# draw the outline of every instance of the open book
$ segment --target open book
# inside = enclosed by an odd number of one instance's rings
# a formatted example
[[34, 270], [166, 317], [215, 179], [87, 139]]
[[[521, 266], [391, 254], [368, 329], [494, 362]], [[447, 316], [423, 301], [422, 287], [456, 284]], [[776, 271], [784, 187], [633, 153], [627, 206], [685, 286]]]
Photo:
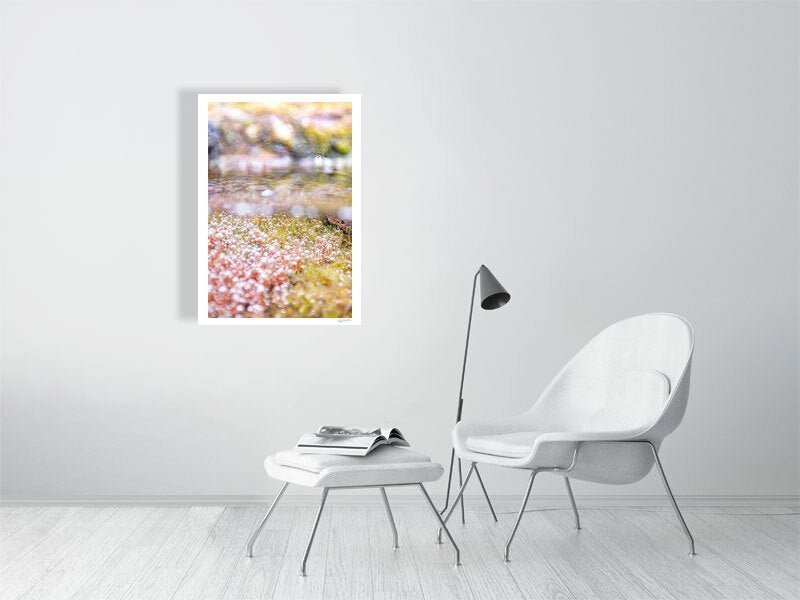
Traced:
[[410, 446], [399, 430], [395, 428], [326, 426], [322, 426], [314, 433], [304, 435], [295, 446], [295, 450], [302, 453], [330, 454], [356, 456], [365, 456], [380, 445]]

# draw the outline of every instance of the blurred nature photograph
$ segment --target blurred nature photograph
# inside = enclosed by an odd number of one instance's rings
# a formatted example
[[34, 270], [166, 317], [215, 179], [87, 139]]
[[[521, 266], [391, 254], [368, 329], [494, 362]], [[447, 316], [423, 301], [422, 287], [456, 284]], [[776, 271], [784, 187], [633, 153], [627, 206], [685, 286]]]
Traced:
[[[360, 208], [359, 95], [327, 95], [199, 94], [198, 99], [198, 315], [200, 324], [359, 324]], [[207, 137], [207, 153], [202, 149]]]

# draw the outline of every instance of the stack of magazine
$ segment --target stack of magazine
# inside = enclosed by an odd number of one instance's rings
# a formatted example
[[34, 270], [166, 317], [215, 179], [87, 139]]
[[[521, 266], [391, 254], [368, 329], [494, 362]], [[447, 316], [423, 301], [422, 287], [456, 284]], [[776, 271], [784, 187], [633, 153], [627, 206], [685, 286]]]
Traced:
[[314, 433], [304, 435], [295, 446], [295, 450], [302, 453], [310, 453], [355, 456], [365, 456], [376, 448], [384, 445], [409, 446], [409, 444], [399, 430], [395, 428], [366, 427], [322, 426]]

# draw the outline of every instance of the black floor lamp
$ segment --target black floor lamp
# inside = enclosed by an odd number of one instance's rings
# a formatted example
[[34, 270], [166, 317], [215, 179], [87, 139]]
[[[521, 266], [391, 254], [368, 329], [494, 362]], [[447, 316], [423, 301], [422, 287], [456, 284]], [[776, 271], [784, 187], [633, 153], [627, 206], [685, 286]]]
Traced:
[[[459, 394], [456, 423], [460, 422], [462, 416], [463, 400], [463, 390], [468, 351], [475, 292], [478, 278], [480, 275], [480, 284], [481, 306], [484, 310], [493, 310], [503, 306], [510, 301], [510, 295], [486, 266], [482, 265], [475, 274], [473, 281], [467, 333]], [[455, 450], [451, 449], [451, 455], [445, 505], [441, 512], [444, 513], [448, 508], [449, 504], [455, 456]], [[495, 521], [497, 521], [496, 515], [478, 469], [476, 466], [474, 470]], [[459, 485], [463, 484], [461, 461], [458, 458], [458, 465]], [[461, 519], [463, 524], [465, 519], [463, 495], [461, 501]]]

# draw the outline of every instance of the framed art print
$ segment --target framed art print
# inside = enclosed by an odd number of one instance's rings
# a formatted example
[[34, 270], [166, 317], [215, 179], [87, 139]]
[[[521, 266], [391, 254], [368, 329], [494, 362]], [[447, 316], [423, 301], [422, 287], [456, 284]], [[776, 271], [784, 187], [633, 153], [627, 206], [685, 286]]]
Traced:
[[198, 315], [200, 324], [360, 324], [360, 95], [199, 94], [198, 101]]

